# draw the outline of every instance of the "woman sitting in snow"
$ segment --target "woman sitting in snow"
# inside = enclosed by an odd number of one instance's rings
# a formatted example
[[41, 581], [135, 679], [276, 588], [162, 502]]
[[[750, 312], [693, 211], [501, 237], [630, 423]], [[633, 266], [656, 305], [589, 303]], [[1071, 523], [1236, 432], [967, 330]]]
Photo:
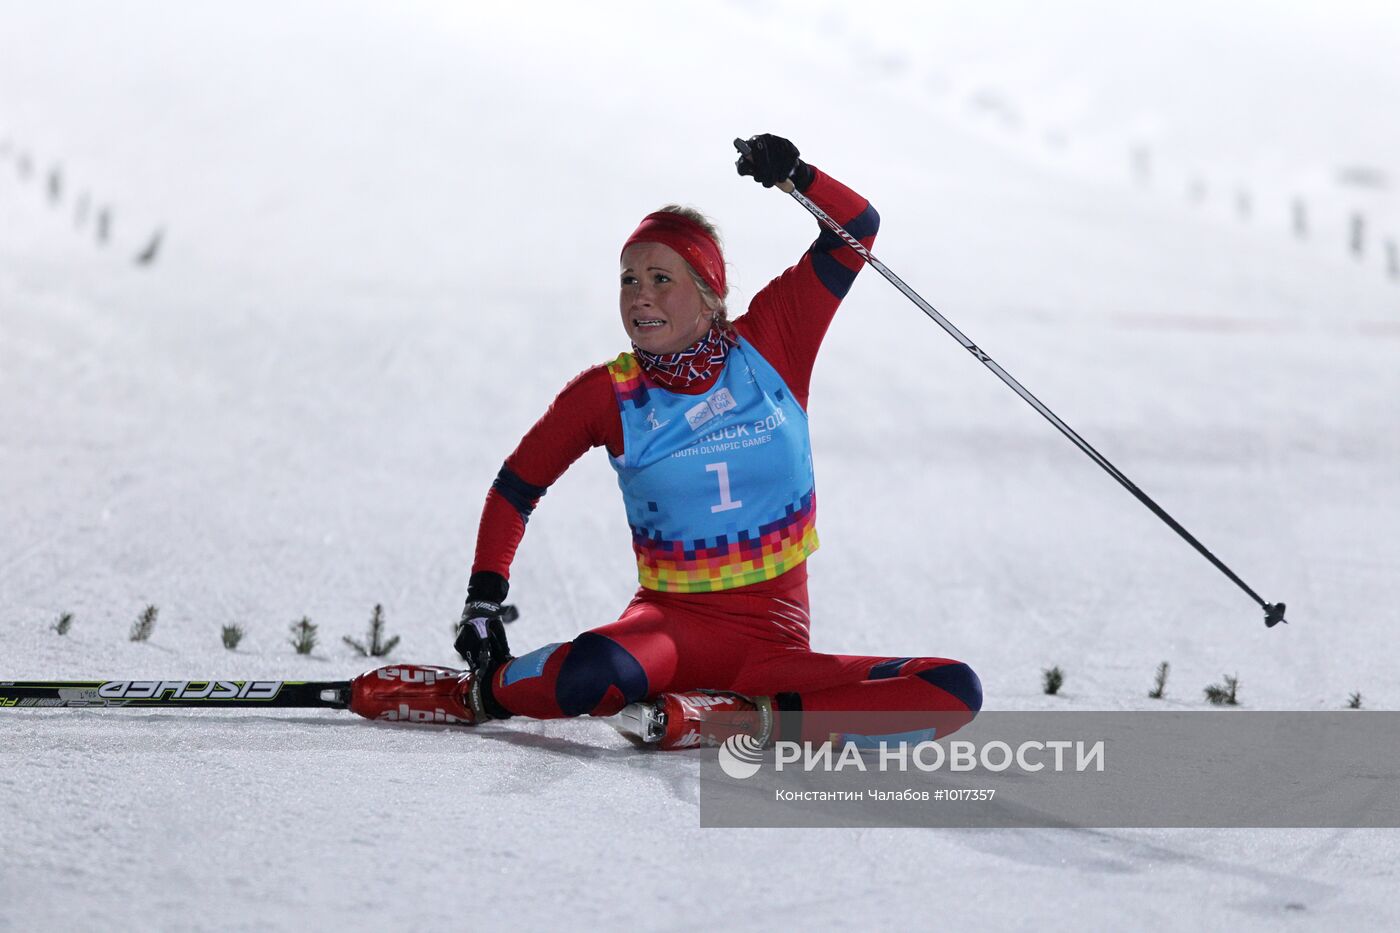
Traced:
[[[716, 230], [698, 211], [669, 206], [646, 216], [622, 246], [619, 308], [632, 350], [571, 380], [505, 461], [486, 499], [457, 649], [471, 670], [426, 686], [367, 676], [356, 691], [357, 709], [371, 715], [417, 693], [447, 706], [448, 721], [614, 715], [623, 712], [642, 740], [665, 749], [715, 743], [741, 731], [760, 741], [824, 741], [834, 736], [909, 739], [943, 735], [970, 720], [982, 703], [979, 679], [965, 663], [939, 658], [845, 656], [810, 651], [806, 559], [818, 548], [813, 470], [807, 420], [810, 375], [824, 334], [863, 261], [825, 230], [796, 263], [759, 292], [739, 319], [727, 319], [725, 264]], [[583, 453], [604, 446], [622, 489], [642, 586], [616, 621], [518, 657], [511, 657], [501, 616], [512, 560], [529, 516], [551, 484]], [[738, 170], [766, 187], [792, 184], [869, 247], [877, 232], [879, 216], [865, 199], [804, 161], [789, 140], [766, 134], [752, 138]]]

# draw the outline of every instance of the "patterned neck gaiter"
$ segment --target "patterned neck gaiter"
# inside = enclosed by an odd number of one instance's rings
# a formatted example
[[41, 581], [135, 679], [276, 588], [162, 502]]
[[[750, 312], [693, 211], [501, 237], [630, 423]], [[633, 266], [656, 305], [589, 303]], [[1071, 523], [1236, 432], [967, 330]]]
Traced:
[[681, 351], [670, 354], [651, 354], [633, 345], [634, 354], [647, 374], [666, 388], [685, 388], [711, 380], [723, 367], [730, 348], [737, 344], [737, 339], [730, 330], [713, 325], [708, 333], [693, 345]]

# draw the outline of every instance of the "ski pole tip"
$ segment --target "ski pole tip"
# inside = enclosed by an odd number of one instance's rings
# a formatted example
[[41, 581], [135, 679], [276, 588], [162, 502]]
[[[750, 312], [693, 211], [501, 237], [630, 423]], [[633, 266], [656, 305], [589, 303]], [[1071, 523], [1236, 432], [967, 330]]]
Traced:
[[1266, 627], [1272, 628], [1281, 622], [1288, 624], [1284, 616], [1286, 608], [1286, 603], [1264, 604], [1265, 614], [1265, 621]]

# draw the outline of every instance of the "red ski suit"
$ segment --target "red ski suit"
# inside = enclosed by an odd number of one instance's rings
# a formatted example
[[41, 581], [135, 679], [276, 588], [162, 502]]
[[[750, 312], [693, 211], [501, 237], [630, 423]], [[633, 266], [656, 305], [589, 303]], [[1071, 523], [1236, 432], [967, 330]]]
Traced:
[[[940, 736], [970, 720], [981, 705], [981, 684], [967, 664], [942, 658], [896, 658], [821, 654], [810, 651], [806, 562], [772, 580], [718, 592], [682, 593], [640, 589], [617, 621], [581, 634], [571, 642], [546, 646], [501, 666], [491, 684], [495, 700], [509, 712], [538, 718], [614, 714], [628, 703], [667, 692], [709, 689], [772, 697], [780, 714], [777, 739], [819, 740], [851, 730], [840, 720], [843, 713], [888, 713], [888, 728], [859, 727], [861, 734], [907, 733], [935, 728]], [[602, 445], [615, 457], [623, 448], [623, 429], [609, 372], [600, 364], [571, 380], [507, 459], [487, 498], [480, 525], [473, 572], [488, 571], [506, 577], [530, 513], [549, 486], [585, 451]], [[834, 235], [824, 230], [798, 262], [763, 288], [732, 326], [775, 368], [806, 411], [812, 370], [820, 343], [863, 261]], [[879, 216], [864, 198], [816, 169], [806, 195], [869, 247], [878, 228]], [[713, 385], [713, 378], [683, 391], [700, 394]]]

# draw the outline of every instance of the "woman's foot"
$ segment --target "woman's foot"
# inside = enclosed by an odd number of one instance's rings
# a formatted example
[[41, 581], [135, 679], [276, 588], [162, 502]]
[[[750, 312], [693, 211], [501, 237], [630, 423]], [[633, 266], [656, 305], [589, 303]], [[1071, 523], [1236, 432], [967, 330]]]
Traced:
[[638, 738], [643, 744], [669, 750], [719, 745], [732, 736], [745, 735], [752, 737], [762, 745], [767, 745], [772, 737], [773, 723], [771, 699], [766, 697], [750, 698], [737, 693], [718, 691], [693, 691], [684, 693], [665, 693], [646, 701], [629, 705], [620, 713], [624, 730]]

